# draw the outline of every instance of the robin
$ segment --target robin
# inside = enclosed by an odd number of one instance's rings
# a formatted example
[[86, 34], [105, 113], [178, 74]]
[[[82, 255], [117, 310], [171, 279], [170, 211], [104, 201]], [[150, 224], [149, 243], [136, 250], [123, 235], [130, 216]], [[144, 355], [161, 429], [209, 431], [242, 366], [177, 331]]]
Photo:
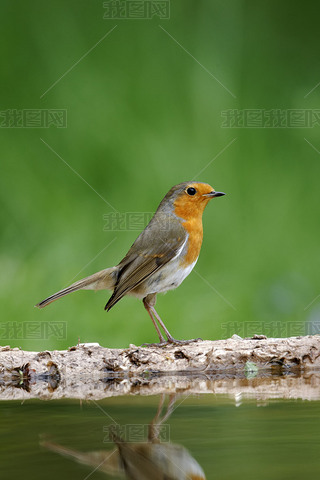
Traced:
[[[202, 216], [205, 207], [211, 199], [225, 194], [221, 192], [216, 192], [209, 184], [197, 182], [185, 182], [172, 187], [163, 199], [149, 223], [135, 241], [126, 255], [118, 265], [103, 270], [76, 282], [70, 286], [50, 296], [35, 306], [42, 308], [61, 297], [81, 289], [89, 289], [98, 290], [105, 289], [114, 290], [104, 309], [109, 311], [121, 298], [128, 294], [141, 299], [155, 327], [160, 341], [155, 345], [178, 344], [185, 344], [197, 340], [177, 340], [173, 338], [155, 309], [156, 297], [158, 293], [163, 293], [178, 287], [194, 268], [200, 252], [203, 237]], [[167, 338], [166, 341], [158, 326], [162, 328]]]
[[[134, 425], [135, 429], [125, 428], [126, 438], [120, 438], [119, 431], [123, 431], [123, 426], [114, 423], [104, 430], [107, 434], [107, 442], [112, 441], [115, 445], [114, 449], [85, 452], [80, 451], [49, 441], [44, 434], [39, 444], [48, 450], [59, 454], [72, 460], [108, 474], [108, 478], [113, 477], [135, 480], [206, 480], [203, 469], [186, 448], [179, 444], [170, 443], [164, 435], [168, 430], [167, 420], [175, 409], [175, 396], [171, 396], [165, 415], [161, 415], [164, 402], [164, 396], [162, 393], [157, 413], [154, 418], [148, 426], [148, 439], [139, 438], [142, 432]], [[161, 425], [163, 427], [161, 436]]]

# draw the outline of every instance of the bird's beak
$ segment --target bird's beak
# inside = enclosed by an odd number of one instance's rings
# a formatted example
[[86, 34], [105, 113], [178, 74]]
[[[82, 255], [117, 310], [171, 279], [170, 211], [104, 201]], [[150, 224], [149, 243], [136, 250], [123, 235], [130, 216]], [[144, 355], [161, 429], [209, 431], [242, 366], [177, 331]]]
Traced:
[[207, 194], [205, 194], [202, 196], [213, 198], [213, 197], [217, 197], [225, 195], [225, 194], [226, 193], [213, 191]]

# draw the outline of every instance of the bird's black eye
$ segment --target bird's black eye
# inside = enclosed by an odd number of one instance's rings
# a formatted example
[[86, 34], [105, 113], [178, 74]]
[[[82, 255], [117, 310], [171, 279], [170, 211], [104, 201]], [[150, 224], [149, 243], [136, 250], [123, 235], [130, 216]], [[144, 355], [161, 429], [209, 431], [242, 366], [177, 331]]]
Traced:
[[192, 187], [189, 187], [186, 191], [188, 195], [192, 196], [196, 194], [196, 189]]

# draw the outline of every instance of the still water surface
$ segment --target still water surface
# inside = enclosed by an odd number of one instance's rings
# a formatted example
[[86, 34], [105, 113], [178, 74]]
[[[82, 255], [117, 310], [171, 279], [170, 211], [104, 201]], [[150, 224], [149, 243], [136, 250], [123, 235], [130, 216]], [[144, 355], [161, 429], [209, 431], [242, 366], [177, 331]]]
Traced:
[[135, 396], [114, 397], [97, 401], [61, 400], [44, 401], [38, 400], [17, 401], [0, 403], [1, 415], [1, 479], [80, 479], [163, 479], [229, 479], [290, 480], [320, 477], [320, 400], [282, 399], [253, 398], [240, 400], [233, 396], [208, 394], [197, 396], [184, 393], [183, 395]]

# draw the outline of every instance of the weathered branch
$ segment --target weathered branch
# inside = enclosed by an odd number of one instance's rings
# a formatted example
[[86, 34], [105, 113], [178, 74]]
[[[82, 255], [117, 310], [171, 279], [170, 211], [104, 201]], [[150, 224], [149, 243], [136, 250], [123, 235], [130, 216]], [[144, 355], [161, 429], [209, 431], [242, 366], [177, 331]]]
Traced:
[[[161, 347], [137, 347], [133, 345], [126, 349], [108, 349], [96, 344], [85, 344], [73, 347], [66, 351], [58, 351], [30, 352], [8, 347], [0, 347], [0, 399], [41, 397], [42, 398], [102, 398], [107, 396], [134, 393], [153, 394], [163, 392], [171, 393], [187, 389], [193, 393], [213, 391], [223, 393], [246, 391], [252, 387], [247, 378], [260, 379], [260, 386], [264, 384], [267, 391], [272, 390], [274, 395], [278, 395], [280, 390], [284, 396], [288, 396], [288, 384], [283, 377], [278, 377], [277, 389], [272, 386], [268, 377], [270, 373], [296, 372], [289, 380], [296, 380], [296, 389], [301, 379], [301, 372], [306, 375], [320, 367], [320, 335], [283, 338], [266, 338], [262, 336], [256, 336], [250, 339], [242, 339], [236, 335], [227, 340], [203, 341], [186, 345], [176, 345]], [[316, 386], [310, 384], [306, 397], [312, 396], [316, 389], [318, 394], [320, 378], [320, 374], [315, 377]], [[267, 392], [262, 388], [261, 395]]]

